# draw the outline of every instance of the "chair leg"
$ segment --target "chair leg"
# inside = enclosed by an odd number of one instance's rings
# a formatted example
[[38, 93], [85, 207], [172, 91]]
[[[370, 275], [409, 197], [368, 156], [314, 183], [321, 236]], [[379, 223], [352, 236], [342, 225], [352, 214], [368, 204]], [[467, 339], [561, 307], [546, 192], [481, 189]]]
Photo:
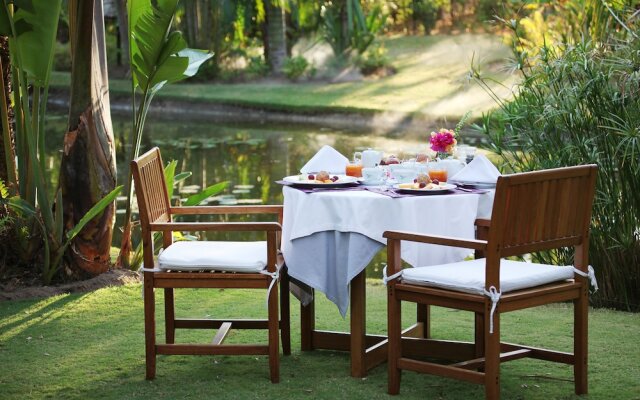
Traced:
[[269, 293], [268, 310], [268, 343], [270, 378], [272, 383], [279, 383], [279, 334], [280, 330], [279, 325], [278, 288], [276, 287]]
[[151, 380], [155, 378], [156, 370], [156, 343], [155, 320], [155, 307], [154, 284], [153, 273], [149, 272], [145, 272], [143, 281], [144, 289], [144, 306], [145, 328], [145, 345], [146, 367], [146, 379]]
[[167, 344], [171, 344], [175, 343], [175, 319], [174, 296], [174, 288], [164, 288], [165, 308], [165, 335]]
[[388, 288], [388, 349], [388, 393], [392, 395], [398, 394], [400, 389], [401, 371], [398, 367], [398, 360], [401, 356], [401, 301], [396, 298], [394, 291], [394, 286], [390, 285]]
[[290, 307], [289, 278], [284, 266], [281, 273], [280, 286], [280, 321], [281, 337], [283, 352], [284, 355], [290, 355], [291, 353], [290, 319]]
[[417, 323], [422, 323], [422, 333], [421, 338], [430, 338], [431, 313], [430, 312], [431, 310], [429, 305], [425, 304], [416, 303], [417, 309], [417, 315], [416, 319]]
[[491, 302], [487, 302], [484, 317], [484, 333], [485, 355], [485, 400], [499, 400], [500, 396], [500, 314], [497, 309], [493, 316], [493, 333], [489, 333], [491, 315], [490, 310], [491, 306]]
[[588, 393], [588, 377], [587, 373], [588, 361], [588, 286], [584, 285], [578, 298], [574, 302], [574, 371], [575, 393], [579, 395]]
[[[484, 348], [484, 314], [475, 312], [474, 315], [475, 320], [474, 327], [474, 333], [475, 357], [479, 358], [483, 357], [485, 353]], [[484, 371], [484, 366], [477, 369], [481, 372]]]

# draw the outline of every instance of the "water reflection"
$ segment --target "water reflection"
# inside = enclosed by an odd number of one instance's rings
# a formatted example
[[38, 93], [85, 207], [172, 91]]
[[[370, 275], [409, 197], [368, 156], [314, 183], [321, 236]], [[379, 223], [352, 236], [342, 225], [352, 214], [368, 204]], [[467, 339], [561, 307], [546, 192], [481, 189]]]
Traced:
[[[295, 174], [318, 149], [325, 145], [330, 145], [349, 157], [356, 151], [371, 147], [382, 150], [387, 154], [410, 155], [427, 149], [427, 133], [400, 133], [385, 135], [359, 131], [349, 131], [325, 128], [277, 125], [218, 124], [205, 121], [190, 121], [149, 119], [146, 125], [141, 152], [156, 146], [160, 147], [164, 161], [178, 160], [177, 171], [190, 171], [193, 175], [179, 186], [176, 191], [181, 197], [187, 197], [214, 183], [228, 181], [227, 189], [222, 194], [207, 200], [207, 204], [281, 204], [283, 199], [281, 187], [273, 182], [283, 177]], [[52, 172], [50, 181], [53, 187], [57, 184], [60, 161], [60, 151], [66, 123], [66, 117], [52, 115], [47, 126], [49, 154], [47, 164]], [[131, 132], [131, 122], [126, 118], [114, 116], [113, 124], [116, 137], [118, 180], [122, 183], [126, 176], [127, 160], [123, 159], [130, 151], [126, 148]], [[368, 270], [370, 274], [380, 275], [385, 254], [379, 254], [373, 262], [373, 267]], [[115, 229], [114, 243], [119, 243], [119, 230]], [[227, 239], [239, 239], [230, 234]], [[241, 238], [248, 239], [245, 233]]]

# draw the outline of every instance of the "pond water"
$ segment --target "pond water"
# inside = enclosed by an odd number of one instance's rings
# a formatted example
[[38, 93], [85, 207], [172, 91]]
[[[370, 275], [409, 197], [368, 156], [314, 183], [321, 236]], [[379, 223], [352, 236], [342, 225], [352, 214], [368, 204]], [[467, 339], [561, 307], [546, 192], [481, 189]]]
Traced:
[[[204, 204], [240, 205], [245, 204], [283, 204], [282, 187], [273, 182], [287, 176], [297, 174], [302, 166], [324, 145], [330, 145], [343, 154], [350, 158], [353, 153], [370, 147], [383, 150], [386, 155], [395, 154], [401, 157], [414, 155], [418, 151], [426, 151], [428, 144], [428, 132], [408, 132], [381, 134], [355, 130], [350, 131], [313, 126], [227, 123], [218, 123], [210, 121], [184, 121], [174, 118], [151, 118], [147, 119], [141, 152], [156, 146], [160, 148], [165, 163], [171, 160], [178, 160], [177, 171], [190, 171], [193, 175], [176, 187], [176, 193], [183, 198], [198, 192], [204, 187], [223, 181], [228, 182], [226, 190], [217, 196], [209, 198]], [[52, 173], [51, 178], [52, 185], [56, 185], [62, 139], [66, 126], [66, 117], [54, 114], [49, 117], [47, 137], [50, 158], [46, 161]], [[125, 147], [131, 132], [131, 121], [126, 117], [113, 115], [113, 123], [117, 149], [118, 183], [126, 179], [127, 165]], [[384, 254], [379, 254], [373, 262], [374, 267], [369, 269], [374, 276], [381, 274], [380, 264], [384, 262]], [[114, 244], [119, 246], [119, 229], [114, 230]], [[121, 200], [118, 205], [120, 218], [125, 206]], [[121, 226], [121, 221], [116, 221], [116, 227]]]

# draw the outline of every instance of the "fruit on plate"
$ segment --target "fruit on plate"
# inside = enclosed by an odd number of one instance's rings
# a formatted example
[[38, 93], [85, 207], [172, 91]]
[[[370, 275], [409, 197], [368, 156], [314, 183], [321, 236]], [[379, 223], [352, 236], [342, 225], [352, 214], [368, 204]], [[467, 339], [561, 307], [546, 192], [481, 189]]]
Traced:
[[423, 173], [419, 174], [415, 180], [416, 183], [424, 183], [425, 185], [430, 183], [432, 182], [430, 178], [427, 174], [421, 174]]
[[400, 189], [423, 190], [441, 190], [445, 188], [445, 186], [437, 183], [432, 182], [428, 183], [421, 181], [422, 182], [405, 183], [399, 184], [398, 187]]
[[315, 179], [317, 181], [323, 182], [327, 181], [332, 182], [334, 181], [331, 181], [331, 177], [327, 171], [321, 171], [317, 173]]

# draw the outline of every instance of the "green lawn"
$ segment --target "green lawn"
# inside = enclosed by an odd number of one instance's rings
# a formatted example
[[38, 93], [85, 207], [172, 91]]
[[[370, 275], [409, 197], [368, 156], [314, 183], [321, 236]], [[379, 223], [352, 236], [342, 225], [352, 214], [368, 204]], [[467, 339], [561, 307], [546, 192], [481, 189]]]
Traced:
[[[159, 92], [159, 97], [181, 100], [256, 106], [269, 109], [297, 111], [325, 111], [377, 113], [386, 112], [423, 115], [428, 118], [443, 117], [458, 118], [470, 110], [475, 116], [496, 105], [481, 88], [467, 79], [473, 58], [489, 76], [508, 84], [514, 79], [501, 70], [501, 66], [509, 55], [509, 50], [497, 36], [464, 34], [459, 36], [407, 37], [384, 38], [392, 63], [398, 70], [397, 74], [385, 78], [333, 84], [325, 82], [295, 83], [270, 81], [238, 84], [180, 84], [168, 85]], [[130, 92], [130, 82], [125, 80], [111, 80], [111, 94], [126, 94]], [[53, 73], [53, 87], [69, 88], [69, 75], [63, 73]], [[504, 96], [508, 96], [508, 89], [495, 87]]]
[[[366, 379], [350, 378], [348, 354], [328, 351], [299, 352], [299, 309], [293, 306], [293, 355], [282, 358], [281, 384], [270, 384], [266, 357], [239, 356], [227, 357], [162, 356], [158, 358], [157, 379], [145, 382], [143, 318], [140, 284], [104, 289], [84, 294], [64, 295], [50, 298], [0, 303], [0, 391], [2, 399], [72, 398], [139, 399], [215, 398], [230, 399], [390, 399], [386, 392], [386, 365], [376, 367]], [[640, 399], [640, 315], [599, 309], [590, 312], [590, 399]], [[502, 399], [574, 399], [570, 367], [538, 361], [520, 360], [502, 365]], [[535, 346], [551, 345], [571, 352], [571, 306], [559, 305], [506, 314], [501, 323], [506, 341], [516, 341]], [[261, 317], [265, 315], [264, 291], [206, 291], [185, 290], [177, 292], [178, 315], [196, 317], [211, 315], [216, 307], [219, 316]], [[399, 399], [470, 399], [482, 397], [482, 387], [457, 381], [405, 372]], [[469, 313], [435, 309], [433, 336], [467, 340], [471, 338], [472, 319]], [[368, 329], [372, 332], [385, 333], [385, 290], [377, 281], [368, 283]], [[318, 328], [343, 330], [348, 326], [348, 320], [342, 320], [336, 308], [321, 295], [317, 312]], [[229, 340], [236, 341], [266, 338], [266, 332], [230, 334]], [[209, 341], [214, 332], [203, 331], [192, 334]], [[178, 331], [178, 342], [187, 336]]]

